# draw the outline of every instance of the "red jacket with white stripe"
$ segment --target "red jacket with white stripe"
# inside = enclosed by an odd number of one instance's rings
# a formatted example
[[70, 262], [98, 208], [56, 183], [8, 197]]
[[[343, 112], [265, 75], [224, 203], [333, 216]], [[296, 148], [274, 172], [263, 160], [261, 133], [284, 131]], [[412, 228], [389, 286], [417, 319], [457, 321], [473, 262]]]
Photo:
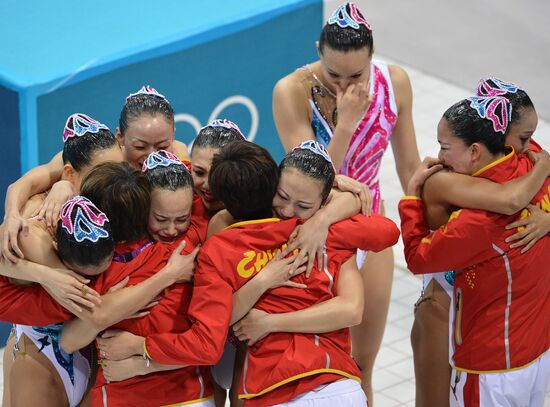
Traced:
[[[528, 252], [521, 254], [521, 248], [511, 249], [505, 239], [518, 231], [505, 229], [506, 225], [529, 214], [527, 210], [511, 216], [501, 215], [484, 211], [464, 209], [454, 212], [450, 217], [448, 223], [432, 233], [425, 222], [422, 201], [417, 198], [404, 197], [399, 204], [406, 258], [409, 269], [416, 274], [439, 272], [443, 270], [457, 270], [454, 289], [455, 314], [453, 339], [454, 347], [453, 361], [457, 369], [475, 373], [484, 373], [522, 368], [535, 360], [550, 348], [550, 252], [550, 239], [548, 235], [540, 239]], [[522, 176], [532, 168], [532, 163], [524, 156], [518, 156], [512, 152], [474, 174], [498, 182], [503, 182]], [[548, 178], [544, 185], [532, 201], [534, 205], [550, 213], [550, 182]]]
[[[123, 381], [107, 383], [103, 375], [103, 371], [100, 365], [92, 395], [92, 406], [97, 407], [101, 406], [118, 407], [131, 405], [149, 406], [172, 405], [198, 402], [210, 398], [213, 393], [210, 370], [208, 366], [191, 366], [175, 370], [153, 373], [143, 376], [137, 376]], [[168, 332], [182, 332], [188, 329], [190, 324], [186, 316], [193, 289], [192, 283], [178, 283], [166, 288], [158, 304], [151, 309], [149, 314], [141, 318], [124, 320], [108, 329], [121, 329], [143, 337], [153, 333]], [[180, 239], [171, 245], [157, 243], [148, 247], [131, 260], [133, 267], [119, 268], [120, 273], [112, 269], [107, 273], [100, 275], [95, 285], [97, 291], [102, 294], [118, 282], [129, 276], [128, 286], [137, 284], [147, 279], [164, 267], [171, 254], [181, 241]], [[191, 227], [185, 237], [186, 245], [182, 253], [189, 254], [199, 242], [197, 230]], [[127, 253], [143, 245], [146, 241], [126, 245]]]
[[[256, 221], [238, 223], [209, 239], [199, 254], [199, 263], [195, 275], [195, 286], [188, 316], [195, 321], [190, 330], [180, 335], [153, 335], [146, 338], [146, 348], [152, 360], [162, 363], [183, 364], [215, 364], [223, 351], [231, 314], [232, 295], [265, 266], [279, 248], [285, 245], [291, 233], [300, 222], [296, 219], [281, 221], [277, 219], [264, 219]], [[287, 401], [322, 384], [348, 377], [359, 380], [360, 373], [350, 354], [349, 329], [317, 335], [306, 334], [272, 333], [247, 351], [240, 392], [242, 398], [257, 400], [246, 405], [271, 405]], [[379, 251], [396, 243], [400, 232], [392, 221], [379, 215], [372, 215], [369, 219], [360, 215], [331, 226], [327, 242], [327, 258], [324, 270], [314, 269], [308, 280], [304, 275], [296, 276], [293, 281], [307, 284], [307, 289], [280, 287], [266, 292], [255, 307], [269, 313], [289, 312], [306, 308], [334, 297], [340, 265], [352, 256], [356, 248]]]

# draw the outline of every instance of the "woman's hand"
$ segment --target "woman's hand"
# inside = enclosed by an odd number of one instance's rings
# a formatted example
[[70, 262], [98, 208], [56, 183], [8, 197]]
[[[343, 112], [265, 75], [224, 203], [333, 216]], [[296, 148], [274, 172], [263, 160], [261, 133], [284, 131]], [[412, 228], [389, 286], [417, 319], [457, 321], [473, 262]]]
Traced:
[[550, 232], [550, 214], [543, 211], [536, 206], [532, 205], [528, 205], [527, 208], [531, 215], [507, 225], [505, 229], [513, 229], [518, 228], [518, 232], [507, 238], [505, 242], [513, 242], [510, 246], [510, 248], [516, 248], [524, 245], [520, 253], [524, 253], [527, 251], [542, 237]]
[[542, 152], [536, 153], [535, 153], [529, 150], [528, 149], [525, 153], [532, 162], [536, 165], [542, 165], [546, 167], [544, 168], [547, 168], [548, 175], [550, 176], [550, 154], [545, 150], [540, 151]]
[[101, 363], [103, 370], [103, 374], [108, 382], [116, 382], [126, 380], [133, 377], [146, 374], [146, 362], [142, 356], [133, 356], [119, 361], [103, 359]]
[[275, 255], [255, 278], [260, 278], [266, 290], [282, 286], [287, 286], [297, 288], [306, 288], [306, 285], [290, 281], [288, 280], [297, 275], [302, 273], [306, 270], [305, 266], [301, 265], [296, 269], [293, 268], [298, 255], [294, 255], [285, 258], [283, 254], [279, 250]]
[[430, 157], [426, 157], [417, 168], [411, 178], [408, 185], [407, 191], [407, 195], [412, 196], [421, 196], [423, 186], [426, 180], [432, 175], [437, 172], [444, 168], [438, 159]]
[[1, 229], [2, 230], [1, 237], [1, 248], [0, 261], [2, 257], [12, 263], [16, 263], [19, 258], [23, 259], [24, 255], [18, 245], [18, 236], [20, 232], [27, 236], [29, 231], [29, 228], [27, 220], [21, 217], [22, 216], [18, 213], [5, 214], [3, 225]]
[[299, 253], [293, 257], [294, 261], [293, 268], [294, 272], [307, 261], [306, 276], [308, 278], [316, 260], [319, 269], [321, 270], [323, 266], [324, 256], [324, 248], [328, 234], [330, 224], [322, 217], [313, 216], [303, 224], [296, 227], [290, 236], [288, 244], [282, 254], [283, 257], [299, 248]]
[[74, 313], [78, 313], [82, 312], [82, 305], [88, 308], [92, 308], [97, 304], [101, 304], [101, 297], [96, 291], [86, 285], [91, 281], [69, 270], [59, 269], [49, 269], [50, 271], [41, 279], [40, 283], [46, 290], [57, 302], [68, 310]]
[[372, 207], [372, 197], [369, 189], [367, 185], [347, 176], [340, 174], [336, 174], [334, 182], [334, 187], [343, 192], [351, 192], [359, 198], [361, 202], [361, 213], [367, 216], [371, 215]]
[[247, 343], [249, 347], [262, 339], [270, 333], [269, 326], [269, 314], [263, 311], [253, 308], [249, 312], [244, 318], [233, 326], [234, 332], [237, 338], [241, 341]]
[[40, 208], [31, 216], [35, 216], [39, 219], [43, 219], [49, 227], [56, 225], [60, 215], [60, 208], [66, 201], [74, 197], [77, 193], [74, 189], [73, 185], [68, 181], [62, 180], [55, 183], [46, 197]]
[[195, 261], [197, 255], [200, 249], [200, 244], [190, 253], [187, 255], [181, 253], [187, 242], [183, 240], [174, 251], [170, 257], [166, 265], [159, 273], [162, 273], [169, 278], [173, 279], [174, 282], [189, 282], [193, 279], [196, 262]]
[[142, 355], [144, 349], [143, 348], [144, 338], [126, 331], [113, 329], [115, 330], [108, 330], [96, 338], [97, 345], [102, 359], [111, 360], [122, 360], [135, 355]]
[[350, 84], [344, 91], [338, 86], [336, 86], [337, 95], [336, 102], [338, 114], [338, 123], [350, 128], [355, 129], [358, 123], [364, 116], [371, 102], [371, 97], [369, 94], [369, 83], [357, 83], [355, 84]]

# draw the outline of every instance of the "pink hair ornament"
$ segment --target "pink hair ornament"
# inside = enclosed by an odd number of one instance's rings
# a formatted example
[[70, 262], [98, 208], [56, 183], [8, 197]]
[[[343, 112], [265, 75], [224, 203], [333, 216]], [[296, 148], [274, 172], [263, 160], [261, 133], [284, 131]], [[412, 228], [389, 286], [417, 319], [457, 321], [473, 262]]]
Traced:
[[91, 201], [84, 197], [80, 196], [75, 196], [63, 205], [60, 212], [60, 218], [62, 223], [62, 227], [79, 242], [88, 240], [94, 243], [100, 239], [109, 237], [109, 232], [103, 227], [108, 220], [107, 216], [96, 207]]
[[204, 126], [201, 130], [207, 127], [222, 127], [228, 129], [232, 129], [236, 131], [241, 136], [242, 136], [243, 140], [246, 140], [246, 138], [243, 134], [239, 127], [233, 122], [227, 119], [215, 119], [206, 126]]
[[161, 151], [156, 151], [148, 155], [147, 159], [144, 162], [142, 168], [142, 172], [146, 172], [160, 166], [165, 167], [172, 165], [180, 165], [184, 166], [187, 171], [187, 168], [174, 154], [165, 150], [159, 150]]
[[303, 142], [292, 150], [303, 149], [308, 150], [318, 155], [319, 155], [331, 164], [335, 168], [331, 158], [328, 152], [324, 146], [314, 140], [308, 140]]
[[126, 98], [126, 102], [127, 102], [133, 97], [140, 95], [145, 95], [154, 96], [162, 99], [168, 102], [167, 98], [163, 95], [158, 92], [152, 87], [148, 85], [146, 85], [141, 88], [138, 92], [129, 94]]
[[500, 132], [504, 134], [511, 120], [512, 107], [509, 101], [505, 98], [500, 96], [490, 97], [473, 96], [468, 98], [471, 107], [476, 110], [476, 111], [480, 117], [492, 121], [494, 132]]
[[63, 142], [66, 142], [70, 138], [75, 137], [79, 137], [87, 133], [98, 133], [100, 129], [109, 130], [107, 126], [88, 116], [84, 114], [80, 113], [76, 113], [69, 116], [66, 122], [63, 133]]
[[489, 78], [484, 78], [479, 81], [476, 91], [476, 96], [485, 96], [489, 97], [496, 96], [502, 96], [508, 94], [513, 94], [523, 89], [513, 83], [503, 81], [495, 77], [487, 77]]
[[372, 31], [372, 28], [363, 15], [354, 3], [349, 2], [342, 5], [335, 10], [328, 20], [327, 23], [331, 25], [336, 24], [342, 28], [350, 27], [357, 30], [360, 29], [360, 25], [363, 25], [368, 31]]

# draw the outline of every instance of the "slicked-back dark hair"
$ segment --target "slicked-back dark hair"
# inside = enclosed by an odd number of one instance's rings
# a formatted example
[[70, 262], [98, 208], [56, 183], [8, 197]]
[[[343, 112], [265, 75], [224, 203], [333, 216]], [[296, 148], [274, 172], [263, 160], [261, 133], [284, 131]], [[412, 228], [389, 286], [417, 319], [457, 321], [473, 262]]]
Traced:
[[[319, 40], [319, 50], [322, 55], [326, 45], [333, 50], [345, 52], [354, 51], [367, 47], [369, 51], [369, 55], [372, 55], [373, 51], [373, 37], [372, 30], [359, 23], [359, 29], [355, 29], [350, 27], [341, 28], [338, 24], [332, 24], [326, 23], [321, 32]], [[350, 13], [349, 4], [346, 7], [347, 12]]]
[[[101, 264], [113, 255], [115, 245], [112, 234], [110, 223], [108, 220], [103, 224], [102, 228], [108, 232], [108, 236], [100, 238], [95, 242], [85, 239], [79, 243], [76, 239], [74, 235], [68, 232], [62, 225], [61, 218], [58, 222], [56, 233], [57, 251], [58, 255], [66, 264], [84, 267], [89, 266], [97, 266]], [[73, 220], [77, 214], [79, 207], [75, 206], [69, 215]]]
[[152, 116], [159, 114], [165, 117], [168, 122], [174, 125], [174, 110], [168, 101], [162, 97], [149, 94], [138, 94], [128, 98], [122, 109], [119, 119], [119, 129], [123, 137], [131, 121], [135, 120], [145, 114]]
[[305, 175], [309, 177], [322, 182], [323, 188], [321, 192], [322, 202], [323, 204], [325, 202], [329, 195], [333, 185], [335, 176], [334, 166], [319, 154], [307, 149], [296, 148], [292, 150], [284, 157], [279, 166], [280, 173], [287, 168], [295, 168]]
[[219, 126], [206, 126], [200, 130], [196, 138], [193, 143], [192, 151], [196, 148], [221, 148], [235, 141], [243, 141], [243, 136], [236, 129]]
[[[183, 164], [172, 163], [167, 166], [158, 166], [152, 169], [148, 169], [144, 172], [150, 183], [152, 189], [157, 188], [166, 190], [175, 191], [181, 188], [190, 188], [193, 190], [194, 186], [192, 177], [187, 167]], [[166, 151], [162, 150], [151, 154], [158, 154], [166, 156]]]
[[443, 116], [449, 124], [455, 136], [463, 140], [466, 146], [469, 146], [476, 142], [485, 145], [492, 154], [497, 154], [505, 152], [505, 135], [500, 132], [496, 132], [493, 127], [493, 123], [489, 119], [485, 119], [480, 116], [474, 108], [470, 107], [470, 103], [467, 98], [456, 103], [445, 111]]
[[106, 129], [99, 129], [97, 133], [93, 133], [87, 132], [81, 136], [68, 138], [64, 144], [62, 154], [63, 163], [65, 164], [69, 163], [73, 167], [75, 171], [79, 171], [90, 164], [93, 158], [94, 153], [111, 148], [116, 145], [116, 140], [112, 133]]
[[272, 204], [278, 183], [278, 166], [268, 151], [259, 145], [246, 141], [236, 141], [221, 149], [219, 153], [214, 155], [211, 170], [209, 176], [209, 182], [210, 188], [215, 197], [222, 202], [233, 217], [239, 220], [255, 220], [272, 216]]

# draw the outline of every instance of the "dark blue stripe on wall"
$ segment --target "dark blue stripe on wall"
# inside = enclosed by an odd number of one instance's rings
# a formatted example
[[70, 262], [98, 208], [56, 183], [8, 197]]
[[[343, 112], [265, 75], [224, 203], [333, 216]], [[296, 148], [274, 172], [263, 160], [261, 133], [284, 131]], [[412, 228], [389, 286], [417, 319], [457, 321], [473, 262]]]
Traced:
[[[0, 174], [0, 219], [3, 219], [4, 213], [4, 203], [6, 190], [10, 183], [11, 183], [19, 177], [21, 169], [20, 162], [20, 139], [19, 116], [19, 95], [16, 93], [0, 85], [0, 155], [2, 162]], [[11, 329], [11, 324], [0, 323], [0, 347], [3, 347]]]
[[19, 177], [21, 169], [20, 162], [20, 139], [19, 116], [19, 98], [18, 94], [0, 85], [0, 155], [2, 162], [0, 174], [0, 196], [1, 204], [0, 215], [2, 220], [4, 215], [4, 202], [6, 189], [10, 184]]

